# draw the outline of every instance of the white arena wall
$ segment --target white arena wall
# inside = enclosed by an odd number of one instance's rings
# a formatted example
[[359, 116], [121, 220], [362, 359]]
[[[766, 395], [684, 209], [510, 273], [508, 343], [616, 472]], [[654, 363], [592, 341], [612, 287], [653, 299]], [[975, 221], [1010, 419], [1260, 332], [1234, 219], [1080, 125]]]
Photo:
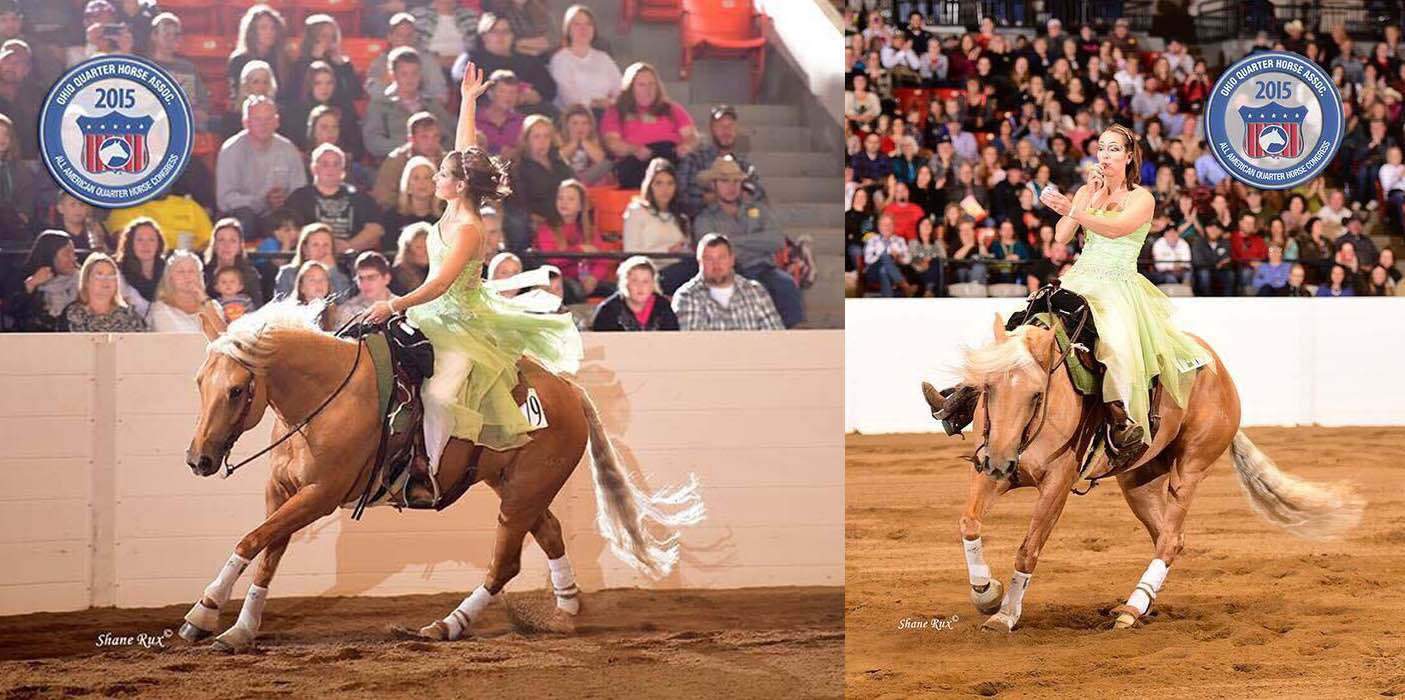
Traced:
[[[1249, 298], [1174, 298], [1176, 324], [1208, 341], [1235, 380], [1241, 399], [1243, 425], [1405, 425], [1405, 299], [1380, 297], [1327, 299]], [[854, 299], [846, 301], [845, 342], [846, 373], [845, 430], [867, 433], [939, 431], [919, 391], [923, 379], [943, 388], [956, 382], [962, 347], [990, 343], [995, 312], [1006, 317], [1024, 307], [1024, 299]]]
[[[83, 609], [92, 606], [138, 607], [191, 602], [216, 573], [240, 538], [262, 521], [266, 457], [254, 462], [229, 479], [194, 477], [182, 458], [196, 420], [197, 398], [193, 377], [204, 356], [204, 337], [174, 334], [0, 335], [0, 562], [0, 614]], [[690, 472], [698, 474], [709, 517], [683, 534], [681, 565], [668, 579], [656, 583], [628, 569], [610, 554], [593, 527], [596, 509], [587, 458], [552, 505], [567, 534], [567, 548], [583, 587], [717, 588], [843, 584], [842, 331], [793, 331], [756, 333], [586, 334], [586, 359], [577, 378], [593, 396], [624, 463], [652, 489], [682, 483]], [[295, 536], [271, 588], [272, 597], [300, 595], [385, 595], [469, 591], [480, 583], [492, 549], [498, 501], [481, 483], [444, 513], [372, 509], [357, 523], [342, 509]], [[508, 590], [542, 589], [548, 581], [545, 556], [529, 538], [522, 570]], [[234, 448], [236, 460], [267, 445], [272, 431], [271, 413]], [[252, 576], [246, 571], [234, 595], [241, 597]]]

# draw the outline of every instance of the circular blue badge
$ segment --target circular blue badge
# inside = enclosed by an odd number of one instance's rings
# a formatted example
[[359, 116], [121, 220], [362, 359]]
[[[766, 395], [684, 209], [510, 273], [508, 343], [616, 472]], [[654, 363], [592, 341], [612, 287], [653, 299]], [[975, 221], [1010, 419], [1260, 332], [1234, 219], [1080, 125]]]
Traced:
[[158, 65], [137, 56], [119, 54], [94, 57], [71, 68], [54, 84], [46, 99], [38, 122], [42, 160], [55, 181], [66, 191], [81, 200], [100, 208], [132, 207], [160, 195], [181, 175], [190, 158], [193, 140], [192, 108], [177, 81]]
[[1345, 135], [1341, 97], [1329, 76], [1320, 66], [1299, 54], [1280, 51], [1254, 53], [1232, 65], [1218, 79], [1206, 103], [1204, 124], [1207, 144], [1218, 163], [1236, 180], [1260, 189], [1289, 189], [1319, 176], [1331, 162]]

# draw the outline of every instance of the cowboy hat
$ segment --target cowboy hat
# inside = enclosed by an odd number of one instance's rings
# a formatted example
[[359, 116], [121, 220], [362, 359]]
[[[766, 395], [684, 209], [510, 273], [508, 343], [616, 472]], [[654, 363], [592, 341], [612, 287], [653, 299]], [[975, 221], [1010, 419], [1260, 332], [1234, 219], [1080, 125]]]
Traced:
[[706, 169], [699, 174], [699, 182], [706, 186], [719, 179], [740, 181], [745, 179], [746, 175], [731, 155], [725, 155], [717, 158], [710, 168]]

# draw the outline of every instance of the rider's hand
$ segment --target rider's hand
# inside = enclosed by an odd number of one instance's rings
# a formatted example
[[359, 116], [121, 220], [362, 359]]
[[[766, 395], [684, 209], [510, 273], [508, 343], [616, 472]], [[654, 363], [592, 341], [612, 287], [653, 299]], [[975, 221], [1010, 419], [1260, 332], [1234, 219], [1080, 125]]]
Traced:
[[465, 68], [463, 79], [461, 85], [461, 93], [465, 101], [474, 101], [488, 89], [489, 84], [485, 83], [482, 69], [478, 68], [473, 62], [468, 62]]
[[395, 313], [389, 301], [378, 301], [373, 303], [366, 313], [365, 323], [377, 324], [385, 322]]

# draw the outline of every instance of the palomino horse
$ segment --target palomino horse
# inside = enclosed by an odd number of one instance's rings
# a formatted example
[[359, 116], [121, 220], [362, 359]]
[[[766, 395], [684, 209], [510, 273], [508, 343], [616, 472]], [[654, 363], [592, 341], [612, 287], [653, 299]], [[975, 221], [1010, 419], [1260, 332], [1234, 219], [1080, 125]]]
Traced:
[[[994, 614], [982, 625], [986, 629], [1012, 631], [1021, 617], [1022, 602], [1043, 547], [1079, 478], [1080, 460], [1102, 426], [1100, 398], [1084, 401], [1059, 363], [1060, 353], [1051, 330], [1025, 324], [1009, 334], [996, 314], [993, 344], [966, 351], [963, 382], [982, 391], [972, 428], [986, 442], [973, 458], [969, 499], [960, 521], [973, 603], [982, 614]], [[1357, 524], [1363, 505], [1345, 484], [1313, 484], [1285, 474], [1239, 430], [1240, 401], [1229, 373], [1211, 349], [1216, 367], [1199, 370], [1185, 408], [1178, 407], [1167, 392], [1159, 392], [1159, 428], [1145, 452], [1134, 462], [1114, 474], [1128, 504], [1152, 537], [1156, 555], [1126, 603], [1114, 609], [1117, 629], [1135, 625], [1144, 617], [1185, 542], [1184, 525], [1197, 486], [1217, 459], [1230, 447], [1236, 475], [1253, 509], [1267, 521], [1307, 539], [1333, 537]], [[1008, 590], [990, 575], [981, 546], [982, 519], [995, 498], [1015, 486], [1035, 486], [1039, 492], [1032, 519], [1015, 558], [1015, 569]], [[1106, 455], [1101, 455], [1087, 473], [1108, 477]]]
[[[303, 305], [280, 300], [234, 322], [223, 335], [206, 328], [208, 354], [196, 377], [202, 408], [187, 455], [188, 466], [200, 477], [217, 473], [237, 437], [258, 424], [269, 406], [276, 415], [274, 434], [281, 437], [333, 397], [296, 436], [273, 447], [266, 491], [267, 519], [238, 542], [231, 557], [185, 618], [180, 635], [192, 642], [208, 637], [219, 625], [219, 612], [239, 576], [254, 556], [264, 553], [236, 623], [216, 639], [215, 647], [230, 651], [248, 646], [257, 636], [267, 589], [293, 533], [356, 499], [372, 476], [380, 432], [376, 372], [366, 346], [319, 331], [315, 323], [322, 304]], [[539, 397], [550, 425], [533, 432], [529, 444], [507, 452], [483, 451], [478, 475], [501, 498], [494, 554], [481, 586], [446, 618], [422, 627], [419, 635], [434, 639], [457, 639], [519, 569], [524, 538], [529, 532], [548, 556], [558, 615], [567, 620], [580, 611], [579, 591], [566, 555], [561, 525], [548, 507], [590, 445], [598, 509], [597, 526], [618, 558], [652, 577], [666, 576], [678, 559], [677, 534], [661, 539], [651, 534], [647, 519], [668, 529], [698, 523], [705, 513], [694, 482], [667, 494], [649, 495], [637, 489], [621, 466], [592, 402], [581, 387], [529, 360], [520, 365]], [[443, 454], [437, 477], [442, 493], [469, 468], [471, 445], [455, 438]]]

